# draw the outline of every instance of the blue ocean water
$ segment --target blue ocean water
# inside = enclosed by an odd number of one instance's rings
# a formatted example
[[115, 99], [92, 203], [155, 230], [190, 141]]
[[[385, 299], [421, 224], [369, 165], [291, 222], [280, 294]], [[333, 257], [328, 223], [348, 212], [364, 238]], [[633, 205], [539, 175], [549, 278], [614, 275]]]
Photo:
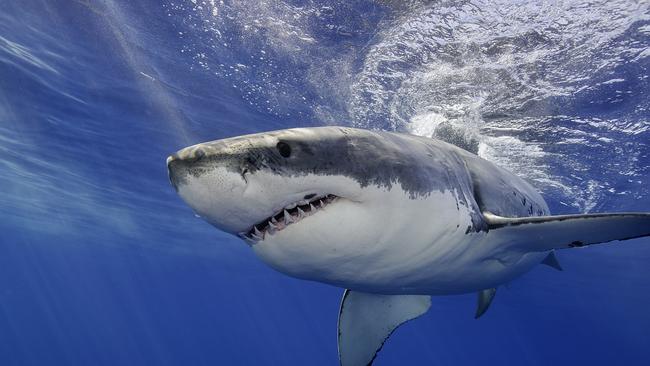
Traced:
[[[440, 136], [442, 126], [478, 143], [478, 153], [528, 179], [543, 192], [554, 213], [622, 211], [650, 211], [650, 6], [644, 1], [541, 2], [497, 1], [424, 2], [420, 1], [225, 1], [0, 0], [0, 365], [337, 365], [336, 322], [342, 289], [288, 278], [264, 266], [241, 241], [220, 232], [193, 215], [169, 185], [164, 161], [169, 154], [190, 144], [236, 135], [292, 127], [336, 124]], [[650, 365], [650, 242], [648, 238], [560, 252], [563, 273], [542, 266], [500, 289], [490, 311], [478, 321], [473, 319], [475, 295], [436, 297], [428, 314], [401, 327], [389, 340], [376, 360], [376, 365], [576, 365]]]

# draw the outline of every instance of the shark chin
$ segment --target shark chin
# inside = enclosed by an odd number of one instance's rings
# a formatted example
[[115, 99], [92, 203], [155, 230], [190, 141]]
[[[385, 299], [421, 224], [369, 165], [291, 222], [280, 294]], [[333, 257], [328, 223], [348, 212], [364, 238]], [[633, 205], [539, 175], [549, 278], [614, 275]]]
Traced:
[[[298, 215], [287, 214], [292, 218], [280, 220], [275, 226], [279, 229], [269, 229], [262, 231], [264, 238], [254, 243], [252, 249], [260, 259], [275, 269], [296, 278], [332, 283], [334, 279], [331, 275], [337, 272], [332, 268], [345, 257], [347, 251], [340, 250], [337, 246], [343, 246], [349, 242], [348, 238], [352, 235], [347, 224], [352, 216], [363, 214], [363, 206], [359, 203], [342, 198], [329, 195], [321, 203], [311, 204], [313, 210], [307, 211], [293, 209]], [[336, 245], [322, 245], [333, 242], [339, 243]]]
[[400, 325], [425, 313], [431, 305], [431, 295], [448, 295], [475, 292], [477, 296], [475, 319], [484, 316], [494, 299], [498, 287], [524, 274], [539, 264], [562, 270], [555, 251], [650, 236], [650, 213], [602, 213], [553, 216], [541, 194], [525, 180], [463, 149], [438, 140], [402, 134], [340, 127], [317, 127], [283, 130], [235, 137], [198, 144], [181, 150], [166, 159], [170, 182], [183, 200], [199, 215], [217, 228], [244, 240], [260, 259], [276, 270], [293, 277], [335, 285], [344, 289], [338, 320], [338, 350], [341, 366], [369, 365], [393, 331]]

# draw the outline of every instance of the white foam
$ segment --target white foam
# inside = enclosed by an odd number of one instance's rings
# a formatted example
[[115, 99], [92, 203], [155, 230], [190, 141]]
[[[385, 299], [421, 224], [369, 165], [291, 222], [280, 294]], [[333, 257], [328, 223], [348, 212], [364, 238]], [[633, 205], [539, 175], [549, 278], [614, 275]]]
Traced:
[[[548, 117], [557, 113], [554, 97], [569, 98], [597, 87], [593, 76], [614, 74], [602, 84], [622, 84], [625, 80], [616, 76], [615, 71], [627, 59], [637, 62], [650, 56], [650, 50], [641, 48], [626, 34], [640, 23], [650, 19], [646, 4], [639, 2], [599, 0], [586, 5], [573, 2], [514, 2], [506, 0], [453, 3], [385, 2], [387, 17], [368, 28], [344, 29], [348, 18], [340, 16], [343, 5], [330, 6], [300, 5], [280, 0], [261, 2], [227, 3], [211, 0], [196, 3], [177, 3], [165, 5], [170, 15], [191, 10], [191, 16], [183, 18], [201, 34], [212, 34], [213, 40], [186, 43], [186, 50], [195, 57], [195, 62], [220, 77], [229, 78], [245, 99], [258, 109], [280, 116], [292, 115], [292, 106], [308, 110], [322, 124], [349, 123], [357, 127], [407, 130], [417, 135], [431, 136], [439, 124], [446, 121], [456, 128], [470, 133], [480, 141], [484, 156], [534, 181], [544, 190], [570, 186], [572, 190], [563, 200], [588, 201], [579, 197], [590, 194], [585, 184], [555, 174], [550, 167], [576, 168], [580, 162], [545, 153], [545, 144], [536, 141], [553, 140], [559, 133], [564, 155], [579, 154], [577, 145], [617, 144], [617, 139], [608, 135], [615, 131], [633, 135], [649, 130], [647, 123], [625, 123], [616, 120], [588, 121], [598, 132], [581, 133], [590, 128], [569, 115], [573, 127], [556, 126]], [[343, 51], [326, 37], [341, 28], [340, 34], [374, 32], [374, 36], [365, 46]], [[295, 70], [278, 71], [278, 63], [295, 65]], [[637, 27], [640, 33], [649, 33], [649, 25]], [[640, 115], [648, 106], [639, 106], [636, 110]]]
[[435, 128], [441, 123], [448, 120], [444, 116], [438, 113], [432, 112], [414, 116], [410, 122], [410, 132], [415, 135], [427, 137], [430, 137], [434, 136]]

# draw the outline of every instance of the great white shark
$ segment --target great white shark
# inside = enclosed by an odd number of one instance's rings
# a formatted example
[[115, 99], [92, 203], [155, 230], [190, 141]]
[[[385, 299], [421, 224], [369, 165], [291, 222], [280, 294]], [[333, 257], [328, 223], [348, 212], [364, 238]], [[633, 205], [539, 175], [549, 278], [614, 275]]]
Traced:
[[553, 251], [650, 235], [650, 213], [612, 213], [551, 216], [546, 202], [530, 184], [506, 170], [462, 149], [438, 140], [405, 134], [340, 127], [317, 127], [289, 129], [229, 138], [187, 147], [167, 158], [170, 181], [182, 199], [201, 217], [219, 229], [243, 239], [261, 260], [280, 272], [298, 278], [326, 283], [346, 289], [340, 307], [338, 326], [339, 359], [342, 366], [370, 365], [385, 341], [398, 326], [425, 313], [431, 305], [431, 296], [478, 292], [477, 319], [487, 310], [499, 285], [509, 282], [542, 263], [561, 270]]

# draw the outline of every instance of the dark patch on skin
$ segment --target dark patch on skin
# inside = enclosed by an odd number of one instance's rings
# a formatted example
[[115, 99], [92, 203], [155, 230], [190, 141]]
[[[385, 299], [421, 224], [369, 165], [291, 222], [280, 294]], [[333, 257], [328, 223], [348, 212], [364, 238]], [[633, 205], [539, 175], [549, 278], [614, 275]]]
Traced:
[[579, 247], [583, 247], [585, 244], [583, 242], [579, 241], [574, 241], [568, 245], [570, 248]]
[[304, 196], [304, 199], [308, 200], [313, 198], [317, 195], [314, 193], [312, 194], [308, 194]]

